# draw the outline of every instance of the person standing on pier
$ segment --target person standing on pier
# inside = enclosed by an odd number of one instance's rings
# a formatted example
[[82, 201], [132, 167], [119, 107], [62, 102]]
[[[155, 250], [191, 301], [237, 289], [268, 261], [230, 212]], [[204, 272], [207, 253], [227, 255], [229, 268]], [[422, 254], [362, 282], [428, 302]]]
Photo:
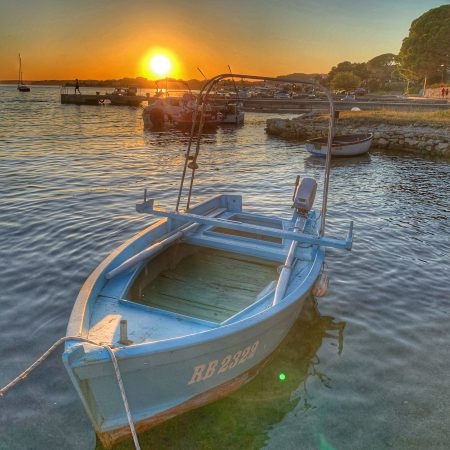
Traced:
[[79, 87], [79, 82], [77, 78], [75, 81], [75, 94], [77, 94], [77, 90], [80, 95], [81, 93]]

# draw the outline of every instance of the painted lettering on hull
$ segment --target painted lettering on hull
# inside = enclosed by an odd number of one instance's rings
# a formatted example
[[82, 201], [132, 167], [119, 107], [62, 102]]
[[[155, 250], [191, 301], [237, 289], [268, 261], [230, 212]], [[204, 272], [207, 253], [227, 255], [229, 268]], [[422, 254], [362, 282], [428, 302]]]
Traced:
[[222, 374], [253, 358], [259, 345], [259, 341], [257, 341], [241, 350], [239, 350], [234, 354], [225, 356], [219, 363], [218, 359], [209, 361], [208, 363], [199, 365], [195, 367], [191, 378], [188, 384], [196, 383], [210, 378], [216, 374]]

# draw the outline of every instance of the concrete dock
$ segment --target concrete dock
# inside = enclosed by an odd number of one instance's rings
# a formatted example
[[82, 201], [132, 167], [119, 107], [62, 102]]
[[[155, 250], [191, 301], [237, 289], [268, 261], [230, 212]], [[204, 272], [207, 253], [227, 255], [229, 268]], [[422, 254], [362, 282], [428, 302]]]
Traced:
[[[347, 111], [354, 107], [358, 107], [362, 110], [379, 110], [418, 111], [431, 111], [439, 109], [446, 110], [450, 109], [450, 103], [445, 100], [430, 99], [386, 98], [381, 97], [369, 99], [363, 97], [353, 100], [335, 100], [335, 109], [340, 110]], [[321, 99], [284, 99], [262, 98], [238, 99], [238, 101], [243, 104], [244, 111], [275, 113], [299, 113], [307, 111], [326, 110], [329, 108], [328, 101]], [[95, 94], [72, 94], [61, 92], [61, 104], [94, 105], [100, 105], [108, 103], [113, 105], [128, 106], [138, 106], [143, 102], [151, 102], [156, 98], [148, 94], [144, 96], [140, 95], [120, 95], [112, 93], [101, 94], [98, 92]], [[218, 98], [210, 97], [215, 104], [223, 104], [236, 101], [232, 98]]]
[[147, 96], [132, 95], [102, 94], [98, 93], [94, 94], [75, 94], [61, 93], [61, 103], [64, 104], [91, 105], [99, 105], [109, 103], [113, 105], [126, 106], [139, 106], [144, 101], [148, 101], [153, 97]]

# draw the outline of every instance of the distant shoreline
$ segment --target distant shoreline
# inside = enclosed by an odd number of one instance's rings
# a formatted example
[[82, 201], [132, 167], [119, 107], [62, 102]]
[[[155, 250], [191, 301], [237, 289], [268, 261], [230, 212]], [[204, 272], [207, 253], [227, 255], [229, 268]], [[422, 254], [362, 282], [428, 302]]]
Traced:
[[[143, 83], [136, 82], [136, 80], [107, 80], [103, 81], [89, 80], [85, 81], [79, 80], [80, 87], [120, 87], [132, 85], [138, 86], [140, 88], [156, 88], [156, 82], [148, 79], [147, 82]], [[75, 86], [75, 80], [23, 80], [24, 85], [37, 86]], [[0, 84], [5, 85], [16, 85], [18, 80], [0, 80]], [[193, 80], [193, 82], [202, 83], [197, 80]]]
[[[136, 86], [140, 88], [156, 88], [156, 80], [150, 80], [144, 77], [126, 77], [119, 79], [99, 80], [89, 79], [83, 80], [79, 78], [79, 83], [80, 87], [117, 87]], [[74, 79], [55, 80], [23, 80], [24, 84], [33, 85], [65, 86], [66, 85], [70, 86], [75, 84], [76, 74]], [[282, 75], [275, 78], [299, 79], [308, 80], [323, 76], [326, 74], [310, 73], [312, 74], [300, 73], [294, 73], [287, 75]], [[205, 84], [207, 80], [189, 79], [190, 80], [174, 79], [169, 77], [168, 80], [174, 82], [187, 83], [191, 89], [199, 89]], [[235, 82], [240, 86], [251, 86], [259, 83], [252, 82], [248, 80], [243, 82], [240, 80]], [[17, 80], [0, 80], [0, 84], [11, 85], [17, 85]], [[221, 82], [225, 85], [234, 85], [233, 80], [225, 80]]]

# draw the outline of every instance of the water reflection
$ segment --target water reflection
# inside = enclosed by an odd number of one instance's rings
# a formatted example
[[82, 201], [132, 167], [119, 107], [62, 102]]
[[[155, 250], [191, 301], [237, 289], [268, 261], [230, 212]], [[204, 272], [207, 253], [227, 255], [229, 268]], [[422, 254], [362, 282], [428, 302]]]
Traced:
[[[175, 145], [181, 149], [185, 150], [190, 138], [190, 133], [189, 131], [172, 127], [163, 129], [149, 131], [147, 130], [144, 131], [144, 140], [146, 144], [152, 147], [173, 147]], [[201, 143], [204, 144], [216, 144], [217, 140], [217, 135], [221, 132], [216, 130], [209, 130], [202, 134]], [[194, 140], [194, 146], [196, 141]]]
[[[352, 157], [346, 157], [332, 158], [331, 163], [331, 168], [344, 167], [348, 167], [365, 164], [369, 164], [371, 160], [370, 154], [361, 155]], [[311, 155], [305, 159], [305, 167], [310, 168], [325, 167], [325, 158]]]
[[[313, 407], [313, 402], [308, 396], [307, 383], [316, 379], [326, 387], [330, 387], [330, 380], [321, 365], [317, 353], [325, 339], [336, 343], [338, 353], [342, 352], [345, 323], [336, 321], [333, 317], [320, 314], [316, 301], [311, 296], [307, 301], [300, 316], [279, 348], [274, 352], [269, 362], [253, 380], [231, 395], [214, 403], [182, 415], [139, 435], [140, 442], [143, 449], [155, 448], [168, 450], [191, 449], [209, 449], [226, 450], [260, 448], [264, 445], [267, 430], [282, 419], [288, 413], [297, 407], [307, 410]], [[134, 449], [131, 441], [116, 444], [115, 449]], [[96, 449], [101, 449], [100, 443]]]

